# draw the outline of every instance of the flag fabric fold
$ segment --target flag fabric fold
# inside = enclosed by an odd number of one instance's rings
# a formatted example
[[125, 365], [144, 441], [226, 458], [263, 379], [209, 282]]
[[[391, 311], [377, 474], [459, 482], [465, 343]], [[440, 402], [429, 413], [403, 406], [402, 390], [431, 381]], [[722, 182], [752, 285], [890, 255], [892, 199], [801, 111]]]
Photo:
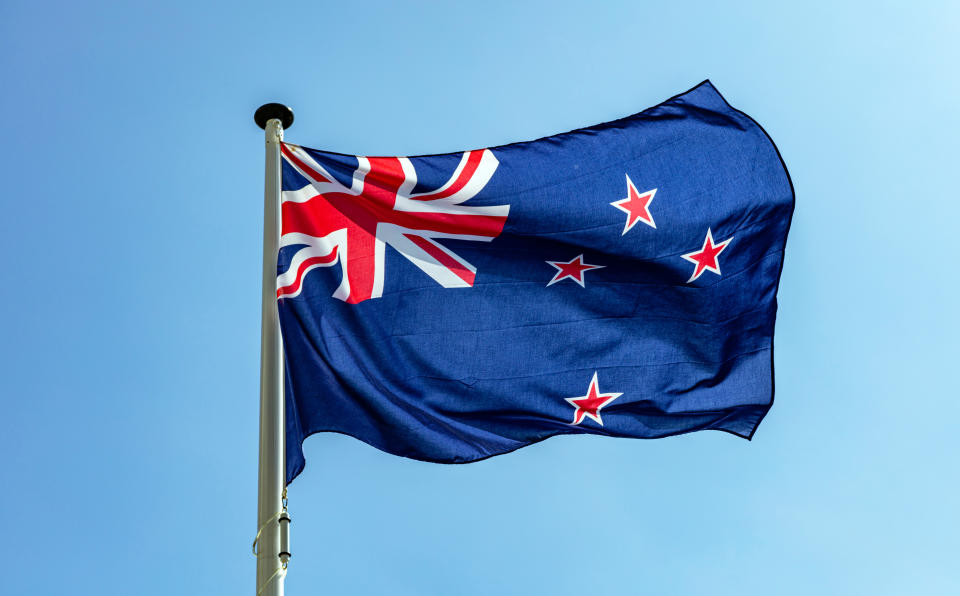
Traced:
[[754, 120], [730, 106], [708, 81], [635, 116], [534, 141], [459, 153], [412, 157], [350, 156], [283, 144], [282, 231], [278, 261], [277, 293], [286, 360], [286, 439], [288, 483], [304, 468], [302, 441], [312, 433], [343, 432], [389, 453], [427, 461], [461, 464], [505, 453], [557, 434], [584, 433], [647, 439], [712, 428], [750, 439], [773, 401], [773, 339], [777, 291], [795, 195], [786, 168], [773, 142]]

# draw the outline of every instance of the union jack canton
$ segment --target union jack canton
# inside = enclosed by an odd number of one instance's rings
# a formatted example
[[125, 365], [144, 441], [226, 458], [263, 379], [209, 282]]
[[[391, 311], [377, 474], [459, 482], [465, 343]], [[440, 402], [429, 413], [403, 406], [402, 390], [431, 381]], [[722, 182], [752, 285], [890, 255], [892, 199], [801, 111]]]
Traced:
[[288, 267], [278, 278], [277, 298], [296, 297], [303, 289], [303, 276], [316, 267], [341, 266], [341, 282], [332, 297], [352, 303], [383, 296], [385, 248], [390, 246], [445, 288], [471, 287], [476, 275], [475, 267], [439, 242], [441, 238], [490, 242], [501, 233], [509, 212], [508, 205], [478, 206], [463, 204], [482, 190], [496, 170], [499, 162], [490, 150], [466, 152], [449, 180], [436, 190], [416, 193], [417, 173], [410, 159], [403, 157], [359, 157], [349, 187], [339, 182], [319, 161], [297, 146], [285, 144], [281, 148], [284, 161], [310, 183], [299, 190], [283, 193], [281, 247], [299, 246]]
[[313, 433], [329, 431], [351, 435], [387, 452], [426, 461], [461, 464], [505, 453], [555, 435], [584, 433], [647, 439], [712, 428], [750, 439], [773, 400], [773, 337], [777, 292], [795, 196], [787, 171], [772, 141], [754, 120], [730, 106], [709, 82], [631, 117], [539, 140], [460, 153], [414, 157], [360, 157], [282, 144], [282, 231], [278, 261], [277, 293], [286, 360], [287, 481], [304, 469], [302, 441]]

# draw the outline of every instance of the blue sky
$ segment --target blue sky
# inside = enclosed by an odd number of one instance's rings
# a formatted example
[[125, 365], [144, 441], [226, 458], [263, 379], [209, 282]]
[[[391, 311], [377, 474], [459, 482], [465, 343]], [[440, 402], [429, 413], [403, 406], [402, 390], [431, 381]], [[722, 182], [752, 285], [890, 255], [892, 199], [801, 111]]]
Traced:
[[347, 437], [318, 435], [306, 441], [307, 470], [290, 487], [294, 547], [287, 594], [942, 594], [959, 592], [958, 435], [956, 254], [960, 15], [950, 2], [658, 3], [633, 2], [337, 3], [35, 3], [7, 0], [0, 5], [0, 114], [4, 114], [0, 243], [5, 282], [0, 285], [1, 452], [6, 485], [0, 495], [2, 592], [13, 594], [99, 594], [253, 593], [256, 473], [263, 134], [252, 122], [252, 111], [267, 100], [289, 103], [298, 115], [288, 140], [338, 152], [372, 154], [436, 153], [530, 139], [635, 113], [709, 78], [732, 104], [757, 119], [777, 141], [796, 186], [797, 206], [782, 279], [776, 342], [777, 402], [752, 442], [710, 432], [648, 442], [565, 436], [478, 464], [449, 467], [394, 458]]

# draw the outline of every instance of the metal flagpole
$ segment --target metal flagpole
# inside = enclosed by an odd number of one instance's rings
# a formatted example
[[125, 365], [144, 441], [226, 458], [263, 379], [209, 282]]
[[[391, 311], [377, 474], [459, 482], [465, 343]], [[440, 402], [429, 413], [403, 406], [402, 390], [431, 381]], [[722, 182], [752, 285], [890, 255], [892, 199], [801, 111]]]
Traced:
[[281, 156], [280, 146], [283, 136], [283, 130], [293, 124], [293, 111], [282, 104], [271, 103], [261, 106], [254, 115], [255, 122], [265, 131], [266, 151], [262, 285], [261, 364], [257, 533], [253, 549], [257, 555], [256, 596], [283, 596], [286, 562], [289, 557], [288, 534], [289, 518], [286, 514], [285, 499], [284, 398], [283, 378], [284, 358], [278, 318], [276, 289], [277, 265], [280, 231]]

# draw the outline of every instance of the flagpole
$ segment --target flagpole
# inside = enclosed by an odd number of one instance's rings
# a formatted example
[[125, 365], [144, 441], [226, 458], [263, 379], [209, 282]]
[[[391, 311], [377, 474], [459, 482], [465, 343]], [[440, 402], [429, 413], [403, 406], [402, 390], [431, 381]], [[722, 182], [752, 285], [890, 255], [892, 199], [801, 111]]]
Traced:
[[255, 122], [265, 131], [266, 163], [265, 172], [261, 331], [260, 406], [258, 492], [257, 534], [254, 542], [257, 555], [256, 596], [283, 596], [286, 561], [289, 557], [289, 546], [281, 543], [281, 535], [286, 543], [288, 518], [285, 510], [284, 389], [283, 384], [284, 357], [278, 317], [276, 292], [277, 262], [280, 232], [281, 155], [280, 146], [284, 129], [293, 123], [293, 111], [284, 105], [272, 103], [261, 106], [254, 115]]

